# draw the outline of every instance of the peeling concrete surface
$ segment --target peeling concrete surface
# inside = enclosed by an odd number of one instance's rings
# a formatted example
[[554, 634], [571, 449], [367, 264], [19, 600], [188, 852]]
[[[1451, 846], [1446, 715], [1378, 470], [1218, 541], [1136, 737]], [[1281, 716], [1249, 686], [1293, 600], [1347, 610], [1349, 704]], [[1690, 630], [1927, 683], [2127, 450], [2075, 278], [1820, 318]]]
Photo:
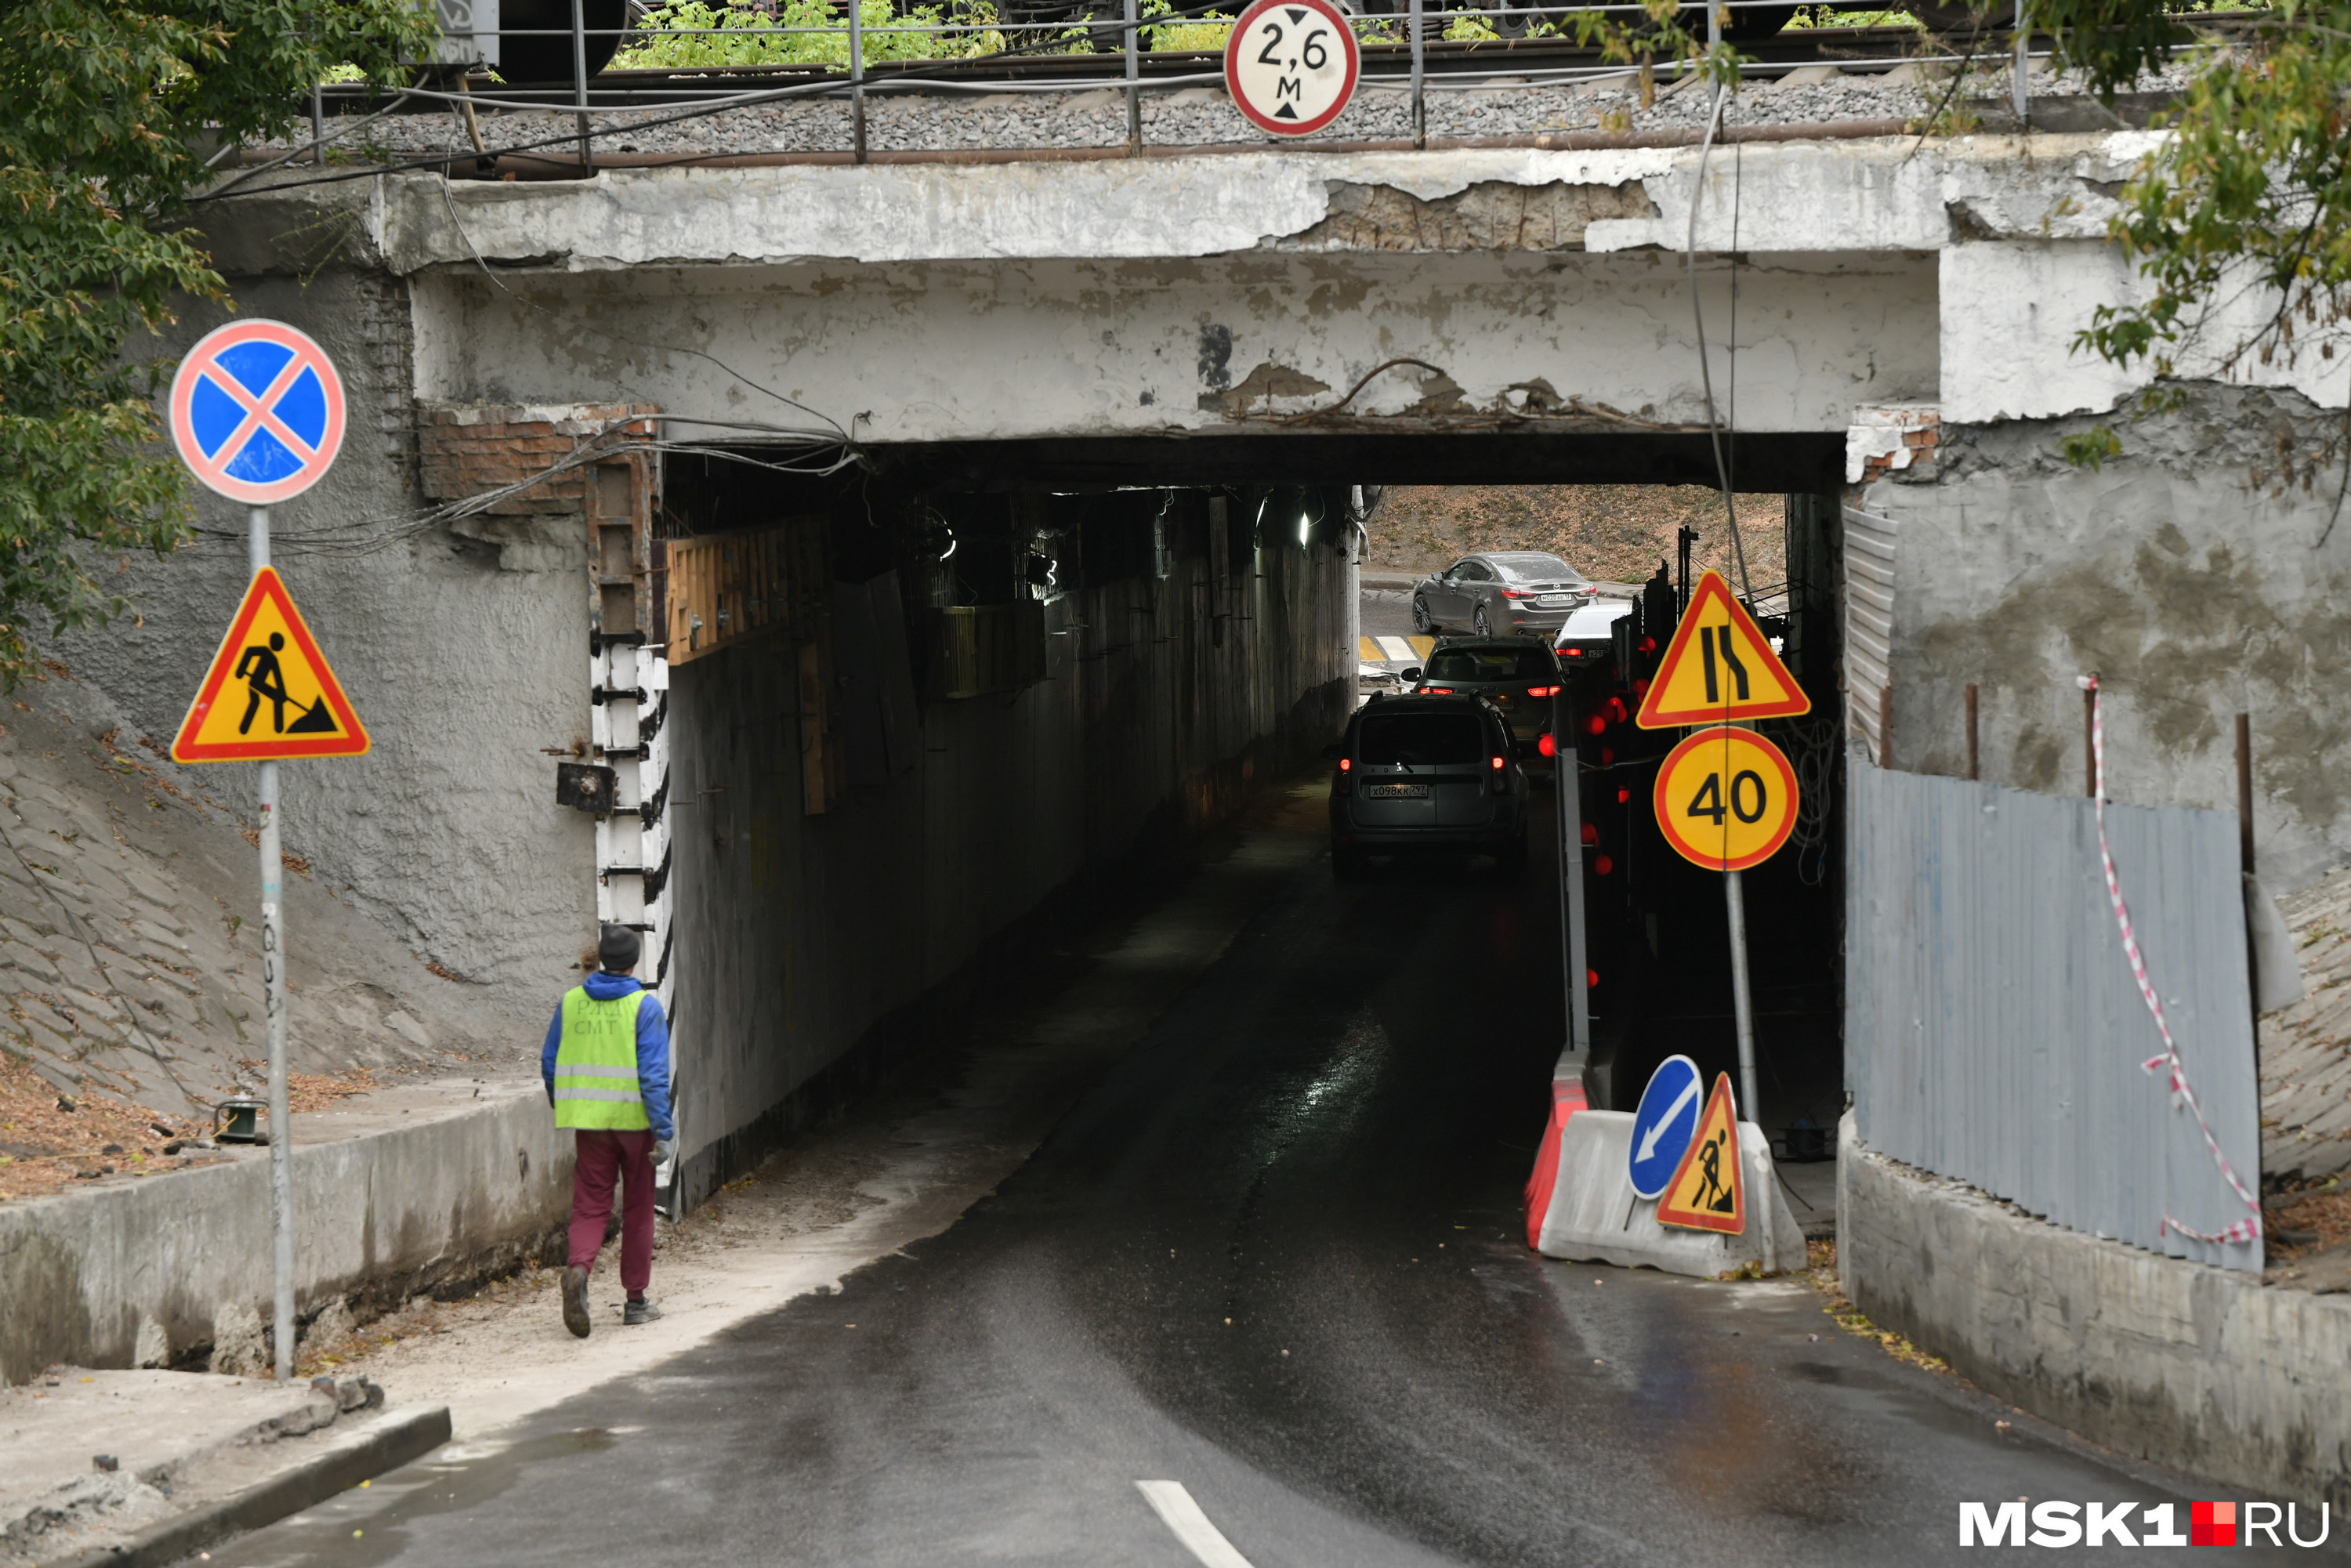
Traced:
[[1896, 767], [1954, 775], [1964, 768], [1964, 685], [1980, 685], [1982, 777], [2022, 788], [2071, 794], [2085, 790], [2080, 674], [2098, 672], [2104, 688], [2110, 798], [2142, 804], [2235, 808], [2233, 715], [2252, 714], [2258, 865], [2273, 891], [2292, 891], [2351, 856], [2351, 716], [2341, 675], [2351, 658], [2351, 527], [2327, 532], [2342, 470], [2324, 463], [2341, 422], [2288, 393], [2205, 389], [2179, 413], [2123, 423], [2124, 455], [2097, 471], [2068, 467], [2059, 452], [2064, 422], [2025, 422], [1960, 429], [1946, 419], [1935, 483], [1877, 482], [1857, 504], [1899, 521], [1894, 678]]

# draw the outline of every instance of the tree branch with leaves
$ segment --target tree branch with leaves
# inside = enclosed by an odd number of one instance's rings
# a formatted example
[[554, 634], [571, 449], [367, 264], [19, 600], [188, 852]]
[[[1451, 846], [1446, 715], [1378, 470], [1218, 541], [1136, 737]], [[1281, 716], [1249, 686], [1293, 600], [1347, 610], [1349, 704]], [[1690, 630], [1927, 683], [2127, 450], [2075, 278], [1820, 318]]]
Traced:
[[100, 626], [132, 608], [98, 576], [103, 557], [141, 550], [165, 556], [188, 538], [187, 476], [162, 444], [154, 397], [172, 365], [133, 363], [125, 352], [136, 337], [168, 328], [180, 300], [227, 301], [226, 286], [185, 226], [185, 198], [206, 176], [202, 149], [287, 133], [306, 115], [310, 85], [342, 61], [388, 81], [428, 46], [436, 25], [416, 0], [333, 0], [298, 5], [265, 0], [11, 0], [0, 8], [0, 690], [21, 681], [36, 662], [35, 633]]

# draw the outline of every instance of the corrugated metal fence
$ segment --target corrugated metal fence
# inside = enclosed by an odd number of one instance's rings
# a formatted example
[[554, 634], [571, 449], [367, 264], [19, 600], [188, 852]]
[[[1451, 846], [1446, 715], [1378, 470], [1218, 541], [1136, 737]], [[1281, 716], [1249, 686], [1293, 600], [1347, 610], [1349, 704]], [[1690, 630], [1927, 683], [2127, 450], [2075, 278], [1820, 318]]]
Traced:
[[[1957, 779], [1885, 771], [1859, 755], [1850, 758], [1846, 1052], [1859, 1134], [1872, 1148], [1906, 1163], [1964, 1181], [2057, 1223], [2168, 1254], [2239, 1269], [2261, 1268], [2261, 1245], [2209, 1246], [2165, 1229], [2165, 1217], [2209, 1233], [2246, 1217], [2187, 1113], [2172, 1109], [2165, 1081], [2139, 1068], [2161, 1045], [2125, 958], [2101, 873], [2093, 803]], [[2151, 979], [2162, 999], [2189, 1078], [2224, 1153], [2250, 1186], [2258, 1173], [2258, 1102], [2235, 818], [2220, 811], [2108, 805], [2108, 839]]]

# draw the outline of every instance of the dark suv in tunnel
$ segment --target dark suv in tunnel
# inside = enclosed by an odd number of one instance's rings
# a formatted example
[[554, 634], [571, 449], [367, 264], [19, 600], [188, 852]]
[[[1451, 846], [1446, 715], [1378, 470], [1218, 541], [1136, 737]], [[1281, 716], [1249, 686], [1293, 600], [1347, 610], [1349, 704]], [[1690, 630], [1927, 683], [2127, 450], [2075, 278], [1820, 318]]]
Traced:
[[1343, 739], [1325, 749], [1337, 763], [1330, 800], [1333, 874], [1344, 879], [1361, 875], [1372, 854], [1443, 852], [1491, 854], [1505, 872], [1517, 872], [1527, 861], [1528, 786], [1510, 725], [1491, 703], [1476, 696], [1378, 695], [1353, 715]]

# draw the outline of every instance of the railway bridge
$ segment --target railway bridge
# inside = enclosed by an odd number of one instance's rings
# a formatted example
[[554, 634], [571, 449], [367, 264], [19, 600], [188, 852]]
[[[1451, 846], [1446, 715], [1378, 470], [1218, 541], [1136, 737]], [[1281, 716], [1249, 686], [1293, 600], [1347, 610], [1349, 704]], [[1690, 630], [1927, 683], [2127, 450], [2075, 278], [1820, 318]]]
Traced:
[[[373, 756], [288, 784], [290, 841], [454, 977], [537, 1003], [608, 918], [638, 924], [678, 1017], [684, 1197], [696, 1197], [932, 1030], [967, 995], [1061, 944], [1071, 920], [1329, 738], [1353, 699], [1359, 508], [1377, 486], [1468, 483], [1729, 484], [1787, 495], [1792, 649], [1844, 747], [1917, 772], [1960, 768], [1963, 687], [1980, 692], [1983, 776], [2036, 789], [2079, 789], [2080, 671], [2104, 672], [2117, 798], [2210, 805], [2234, 795], [2227, 716], [2250, 706], [2300, 738], [2263, 752], [2257, 772], [2264, 863], [2291, 881], [2351, 849], [2343, 778], [2351, 719], [2340, 685], [2292, 650], [2342, 645], [2346, 531], [2325, 537], [2331, 494], [2303, 486], [2345, 402], [2305, 361], [2238, 384], [2189, 378], [2181, 410], [2138, 416], [2129, 380], [2071, 349], [2095, 306], [2133, 287], [2105, 225], [2148, 135], [2128, 131], [1920, 139], [1866, 125], [1737, 140], [1518, 135], [1489, 145], [1234, 147], [1185, 155], [673, 156], [559, 178], [448, 178], [434, 168], [281, 169], [205, 207], [208, 239], [245, 311], [294, 320], [329, 346], [353, 392], [353, 432], [332, 479], [279, 516], [279, 560], [379, 739]], [[132, 570], [144, 625], [72, 652], [166, 735], [242, 579], [233, 517], [192, 559]], [[2120, 422], [2126, 453], [2096, 473], [2065, 466], [2059, 439], [2099, 417]]]

